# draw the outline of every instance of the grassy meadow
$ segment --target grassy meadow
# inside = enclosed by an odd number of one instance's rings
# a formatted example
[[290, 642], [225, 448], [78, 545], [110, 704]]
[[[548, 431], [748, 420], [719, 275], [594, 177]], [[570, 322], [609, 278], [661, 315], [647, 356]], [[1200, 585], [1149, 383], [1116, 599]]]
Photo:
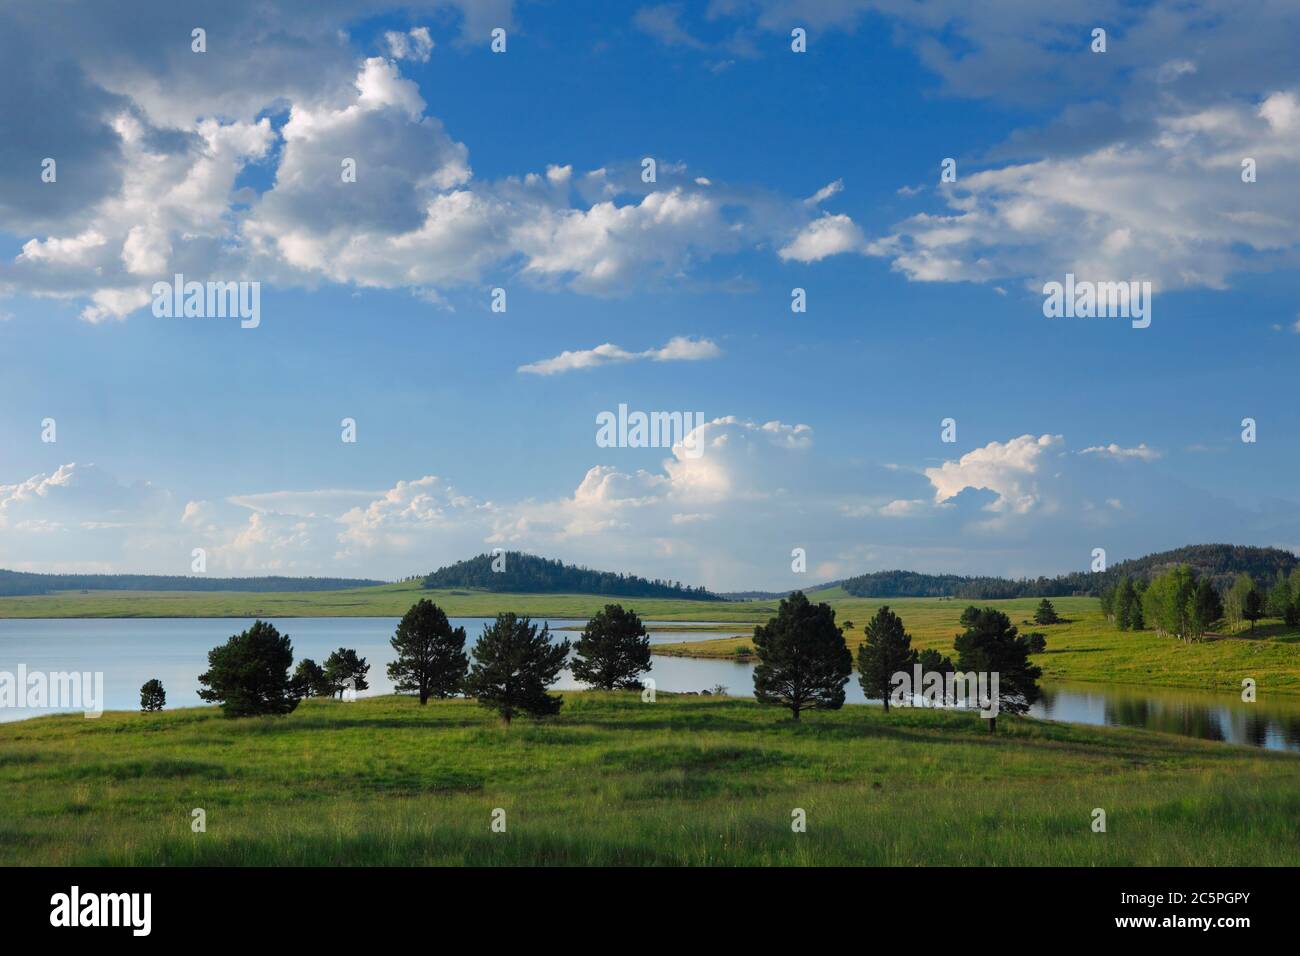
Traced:
[[[791, 723], [784, 711], [740, 699], [665, 695], [645, 704], [636, 693], [567, 693], [561, 714], [541, 722], [518, 721], [508, 728], [471, 700], [434, 701], [423, 709], [409, 697], [306, 701], [289, 717], [227, 720], [214, 708], [142, 713], [110, 712], [95, 720], [59, 715], [0, 725], [0, 864], [155, 865], [519, 864], [862, 865], [1294, 865], [1300, 862], [1294, 827], [1300, 812], [1300, 757], [1144, 732], [1002, 718], [994, 737], [974, 715], [851, 705]], [[1091, 831], [1092, 812], [1099, 807], [1107, 812], [1107, 833]], [[206, 810], [206, 833], [191, 832], [191, 810]], [[793, 809], [806, 810], [806, 833], [791, 832]], [[489, 828], [494, 808], [506, 811], [506, 833]]]
[[400, 617], [417, 599], [430, 598], [452, 617], [490, 617], [505, 609], [536, 617], [587, 618], [607, 603], [616, 602], [635, 607], [644, 619], [689, 621], [760, 622], [775, 613], [776, 602], [728, 602], [649, 598], [628, 598], [583, 594], [515, 594], [464, 589], [424, 589], [417, 581], [333, 591], [285, 592], [89, 591], [0, 598], [0, 618], [273, 617]]
[[[1300, 631], [1287, 628], [1279, 622], [1262, 622], [1253, 635], [1248, 631], [1189, 644], [1148, 631], [1122, 632], [1106, 621], [1097, 598], [1071, 597], [1051, 599], [1057, 611], [1068, 623], [1046, 626], [1029, 623], [1040, 600], [1031, 598], [980, 602], [957, 599], [903, 598], [854, 598], [837, 588], [811, 593], [836, 607], [838, 622], [851, 621], [854, 625], [845, 635], [854, 652], [863, 639], [863, 629], [878, 606], [888, 604], [903, 620], [917, 649], [934, 648], [950, 655], [955, 637], [962, 630], [957, 619], [968, 604], [990, 605], [1005, 611], [1022, 632], [1038, 631], [1046, 636], [1047, 652], [1035, 655], [1032, 661], [1043, 669], [1043, 680], [1116, 683], [1240, 692], [1242, 678], [1254, 678], [1260, 693], [1300, 694]], [[739, 632], [736, 638], [657, 645], [654, 652], [667, 655], [718, 658], [736, 657], [738, 648], [752, 648], [752, 642]]]

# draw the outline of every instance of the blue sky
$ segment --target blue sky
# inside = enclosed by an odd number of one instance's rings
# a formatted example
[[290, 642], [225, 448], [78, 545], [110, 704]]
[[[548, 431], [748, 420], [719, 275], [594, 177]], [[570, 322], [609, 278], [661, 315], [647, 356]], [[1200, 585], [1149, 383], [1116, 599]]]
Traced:
[[[188, 573], [194, 547], [206, 551], [208, 574], [290, 573], [400, 577], [497, 546], [724, 588], [784, 587], [887, 567], [1031, 575], [1087, 567], [1097, 546], [1113, 561], [1200, 540], [1300, 547], [1296, 474], [1299, 226], [1300, 80], [1291, 48], [1300, 14], [1271, 3], [1245, 16], [1228, 3], [1008, 5], [972, 18], [964, 4], [780, 0], [659, 5], [502, 3], [325, 4], [308, 20], [288, 5], [232, 3], [219, 16], [173, 2], [124, 24], [96, 5], [0, 13], [6, 142], [0, 160], [0, 567]], [[1070, 272], [1090, 281], [1151, 281], [1154, 320], [1044, 318], [1042, 286]], [[179, 270], [195, 280], [260, 282], [260, 320], [154, 317], [149, 289]], [[669, 448], [599, 448], [595, 415], [619, 407], [703, 413], [699, 459]], [[340, 182], [340, 157], [358, 160], [357, 183]], [[957, 182], [939, 183], [943, 158], [957, 159]], [[790, 51], [791, 28], [807, 30], [807, 53]], [[806, 289], [808, 312], [790, 312], [793, 287]], [[57, 182], [41, 183], [42, 158], [57, 159]], [[642, 158], [657, 159], [657, 182], [640, 181]], [[207, 52], [190, 51], [193, 26], [207, 30]], [[1107, 52], [1089, 51], [1094, 27], [1107, 29]], [[357, 442], [340, 441], [341, 419], [357, 420]], [[507, 30], [506, 53], [487, 48], [496, 26]], [[1257, 419], [1258, 441], [1242, 442], [1242, 418]], [[1242, 182], [1241, 158], [1257, 160], [1257, 182]], [[506, 313], [488, 308], [496, 287], [507, 290]], [[946, 417], [957, 419], [957, 441], [939, 440]], [[807, 550], [807, 572], [790, 569], [795, 547]]]

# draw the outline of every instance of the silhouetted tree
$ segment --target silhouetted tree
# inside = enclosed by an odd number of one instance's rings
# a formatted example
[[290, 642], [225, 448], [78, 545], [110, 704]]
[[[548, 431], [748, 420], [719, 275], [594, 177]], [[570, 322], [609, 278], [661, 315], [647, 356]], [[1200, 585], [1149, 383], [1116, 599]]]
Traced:
[[466, 691], [475, 697], [480, 705], [496, 710], [508, 726], [515, 715], [545, 716], [557, 713], [562, 705], [562, 697], [547, 695], [546, 690], [557, 679], [571, 648], [567, 639], [551, 644], [548, 626], [535, 626], [528, 617], [519, 617], [512, 613], [500, 613], [493, 624], [485, 626], [482, 636], [473, 648], [474, 662], [466, 682]]
[[575, 658], [570, 668], [575, 678], [598, 689], [639, 689], [643, 686], [638, 677], [652, 668], [648, 634], [641, 620], [634, 612], [616, 604], [608, 604], [589, 620], [574, 647]]
[[803, 709], [839, 709], [845, 701], [845, 686], [852, 673], [852, 659], [840, 628], [835, 625], [835, 612], [827, 603], [811, 604], [801, 590], [780, 601], [777, 615], [765, 625], [756, 626], [753, 641], [759, 660], [754, 673], [755, 698], [761, 703], [785, 705], [791, 709], [793, 719], [797, 721]]
[[429, 697], [446, 698], [458, 693], [463, 687], [468, 667], [468, 658], [464, 650], [466, 633], [463, 627], [452, 628], [444, 611], [428, 599], [421, 599], [404, 614], [390, 642], [397, 656], [387, 667], [387, 674], [399, 692], [417, 691], [421, 705], [425, 705]]
[[166, 697], [164, 686], [161, 681], [155, 678], [144, 683], [141, 688], [140, 696], [142, 712], [160, 711], [165, 705]]
[[197, 678], [205, 688], [197, 692], [203, 700], [220, 703], [226, 717], [287, 714], [296, 708], [299, 698], [293, 687], [289, 672], [293, 659], [292, 646], [288, 635], [281, 635], [272, 624], [259, 620], [243, 632], [233, 636], [224, 644], [211, 650], [208, 655], [209, 669]]

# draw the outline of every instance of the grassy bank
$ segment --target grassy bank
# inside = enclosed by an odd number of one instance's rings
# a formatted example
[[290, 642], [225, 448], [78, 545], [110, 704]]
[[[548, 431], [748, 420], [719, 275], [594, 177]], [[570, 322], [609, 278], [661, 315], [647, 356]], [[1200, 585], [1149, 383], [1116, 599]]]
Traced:
[[776, 602], [741, 603], [653, 598], [623, 598], [584, 594], [517, 594], [455, 589], [423, 589], [417, 581], [379, 586], [322, 592], [172, 592], [116, 591], [62, 592], [47, 595], [0, 598], [0, 618], [297, 617], [399, 617], [417, 600], [428, 597], [453, 617], [493, 616], [502, 609], [538, 617], [587, 618], [611, 601], [634, 606], [645, 619], [686, 621], [759, 622], [774, 614]]
[[[1300, 810], [1300, 758], [1137, 731], [1077, 727], [1003, 718], [995, 737], [972, 715], [850, 706], [791, 724], [779, 710], [736, 699], [662, 696], [650, 705], [634, 694], [570, 693], [558, 719], [506, 728], [470, 701], [432, 702], [423, 710], [410, 698], [384, 697], [350, 703], [311, 700], [287, 718], [226, 721], [213, 709], [107, 714], [97, 720], [62, 715], [0, 726], [0, 864], [720, 864], [1275, 865], [1300, 863], [1292, 829]], [[1092, 810], [1106, 809], [1108, 833], [1091, 832]], [[191, 810], [206, 810], [207, 832], [191, 833]], [[807, 833], [790, 831], [795, 807], [807, 812]], [[491, 813], [506, 810], [507, 832], [491, 832]]]
[[[902, 617], [917, 649], [932, 648], [952, 654], [954, 637], [962, 630], [957, 620], [967, 603], [989, 604], [1005, 611], [1023, 632], [1039, 631], [1047, 637], [1047, 652], [1033, 656], [1046, 680], [1100, 682], [1189, 688], [1240, 693], [1242, 678], [1254, 678], [1261, 693], [1300, 694], [1300, 632], [1277, 624], [1262, 625], [1252, 639], [1250, 632], [1191, 645], [1150, 631], [1122, 632], [1106, 621], [1095, 598], [1058, 598], [1052, 603], [1068, 623], [1048, 626], [1021, 623], [1032, 618], [1038, 599], [979, 602], [931, 599], [856, 599], [837, 590], [818, 592], [817, 598], [834, 604], [838, 621], [851, 620], [855, 626], [845, 634], [854, 651], [863, 638], [863, 628], [879, 605], [888, 604]], [[677, 656], [736, 659], [738, 648], [753, 648], [747, 635], [717, 640], [656, 645], [656, 653]]]

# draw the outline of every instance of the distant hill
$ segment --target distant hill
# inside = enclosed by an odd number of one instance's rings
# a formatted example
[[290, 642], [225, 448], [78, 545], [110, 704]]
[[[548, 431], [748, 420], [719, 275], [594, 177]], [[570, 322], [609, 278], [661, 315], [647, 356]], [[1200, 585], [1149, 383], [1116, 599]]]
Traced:
[[504, 552], [504, 571], [492, 571], [494, 555], [484, 554], [438, 569], [423, 579], [424, 588], [477, 588], [497, 592], [528, 593], [576, 593], [631, 597], [656, 597], [706, 601], [720, 601], [725, 599], [701, 587], [693, 588], [674, 582], [647, 579], [627, 574], [592, 570], [520, 552]]
[[1095, 594], [1124, 577], [1149, 580], [1178, 564], [1188, 564], [1202, 577], [1208, 576], [1219, 589], [1225, 589], [1238, 573], [1249, 573], [1258, 581], [1273, 581], [1279, 571], [1289, 574], [1300, 562], [1296, 555], [1282, 549], [1218, 544], [1188, 546], [1121, 562], [1102, 572], [1077, 572], [1066, 575], [1028, 579], [949, 575], [933, 575], [901, 570], [868, 573], [839, 582], [845, 591], [859, 597], [952, 597], [981, 600], [1021, 597], [1051, 597]]
[[0, 596], [40, 595], [57, 591], [86, 590], [173, 591], [237, 591], [244, 592], [325, 591], [379, 585], [387, 582], [368, 579], [275, 576], [228, 578], [122, 574], [112, 575], [46, 574], [0, 570]]

